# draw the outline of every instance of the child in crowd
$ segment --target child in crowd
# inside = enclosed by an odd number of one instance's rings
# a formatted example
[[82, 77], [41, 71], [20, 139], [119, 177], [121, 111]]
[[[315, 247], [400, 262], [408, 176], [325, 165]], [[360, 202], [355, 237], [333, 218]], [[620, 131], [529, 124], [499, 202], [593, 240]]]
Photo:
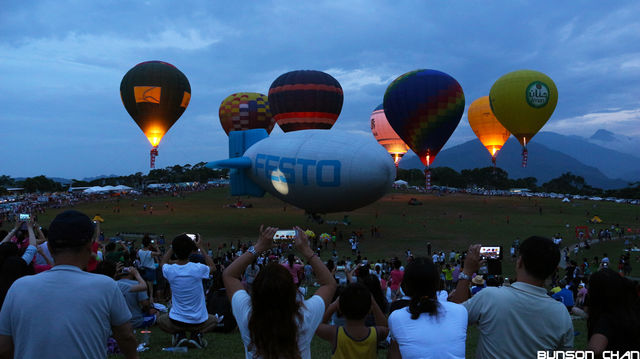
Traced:
[[[332, 358], [377, 358], [377, 347], [378, 341], [384, 340], [388, 334], [387, 320], [366, 286], [359, 283], [352, 283], [347, 286], [338, 299], [327, 308], [323, 318], [323, 323], [319, 325], [316, 335], [332, 344], [333, 352]], [[346, 319], [345, 326], [339, 326], [326, 324], [336, 310], [340, 312]], [[364, 324], [368, 313], [373, 313], [377, 326], [368, 327]]]

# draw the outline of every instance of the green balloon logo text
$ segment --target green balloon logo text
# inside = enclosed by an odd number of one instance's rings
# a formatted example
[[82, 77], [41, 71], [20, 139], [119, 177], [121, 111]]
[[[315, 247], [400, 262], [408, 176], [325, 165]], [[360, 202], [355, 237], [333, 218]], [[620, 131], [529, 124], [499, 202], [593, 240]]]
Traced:
[[548, 103], [549, 99], [549, 90], [547, 85], [539, 81], [536, 81], [527, 86], [526, 91], [526, 98], [527, 102], [531, 107], [538, 108], [544, 107]]

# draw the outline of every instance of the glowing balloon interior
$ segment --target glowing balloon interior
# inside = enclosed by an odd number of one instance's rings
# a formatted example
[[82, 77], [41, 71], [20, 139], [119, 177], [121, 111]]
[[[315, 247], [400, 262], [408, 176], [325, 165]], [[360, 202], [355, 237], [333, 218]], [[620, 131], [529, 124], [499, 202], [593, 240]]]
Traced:
[[468, 120], [471, 127], [475, 134], [491, 155], [493, 164], [495, 165], [496, 155], [510, 136], [510, 132], [497, 120], [491, 109], [488, 95], [474, 101], [470, 106], [468, 110]]
[[185, 75], [174, 66], [168, 63], [159, 61], [148, 61], [136, 65], [126, 73], [121, 82], [120, 93], [122, 101], [127, 111], [143, 132], [153, 147], [151, 151], [151, 167], [154, 168], [154, 161], [157, 154], [157, 147], [165, 134], [179, 118], [188, 106], [191, 96], [191, 91], [189, 82]]
[[383, 146], [392, 157], [396, 166], [397, 167], [400, 160], [407, 152], [409, 148], [393, 129], [386, 118], [382, 103], [373, 112], [370, 120], [371, 126], [371, 130], [378, 143]]

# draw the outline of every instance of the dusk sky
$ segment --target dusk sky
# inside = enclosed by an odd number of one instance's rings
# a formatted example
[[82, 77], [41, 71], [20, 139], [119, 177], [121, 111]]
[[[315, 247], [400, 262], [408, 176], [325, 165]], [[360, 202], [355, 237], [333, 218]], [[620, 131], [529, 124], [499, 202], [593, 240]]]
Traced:
[[[414, 69], [436, 69], [452, 75], [465, 91], [466, 109], [476, 98], [488, 95], [492, 84], [503, 74], [523, 68], [544, 72], [554, 80], [559, 92], [558, 106], [544, 130], [588, 137], [601, 127], [626, 136], [640, 136], [640, 1], [595, 2], [523, 1], [259, 1], [53, 1], [12, 1], [4, 2], [0, 17], [0, 174], [21, 177], [41, 175], [79, 179], [106, 174], [123, 175], [149, 171], [149, 142], [125, 110], [118, 91], [123, 76], [133, 65], [150, 60], [167, 61], [181, 70], [190, 81], [192, 92], [190, 106], [160, 143], [157, 167], [227, 158], [227, 137], [219, 123], [218, 108], [223, 98], [237, 91], [268, 93], [271, 82], [282, 73], [302, 69], [322, 70], [334, 76], [344, 88], [344, 109], [332, 131], [351, 131], [354, 136], [370, 134], [369, 115], [382, 101], [386, 86], [399, 75]], [[448, 146], [475, 138], [464, 115]], [[275, 128], [273, 136], [283, 133]]]

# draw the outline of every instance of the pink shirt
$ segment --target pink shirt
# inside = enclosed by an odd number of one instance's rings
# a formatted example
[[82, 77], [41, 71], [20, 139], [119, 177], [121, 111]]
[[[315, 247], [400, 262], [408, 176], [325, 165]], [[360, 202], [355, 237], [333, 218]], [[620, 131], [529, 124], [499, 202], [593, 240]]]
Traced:
[[403, 271], [396, 269], [395, 269], [390, 272], [391, 279], [389, 287], [392, 290], [398, 290], [403, 279], [404, 273]]
[[292, 268], [287, 261], [286, 263], [281, 263], [281, 265], [285, 267], [291, 274], [293, 279], [294, 284], [298, 284], [299, 280], [298, 273], [302, 272], [303, 267], [302, 265], [294, 263]]

